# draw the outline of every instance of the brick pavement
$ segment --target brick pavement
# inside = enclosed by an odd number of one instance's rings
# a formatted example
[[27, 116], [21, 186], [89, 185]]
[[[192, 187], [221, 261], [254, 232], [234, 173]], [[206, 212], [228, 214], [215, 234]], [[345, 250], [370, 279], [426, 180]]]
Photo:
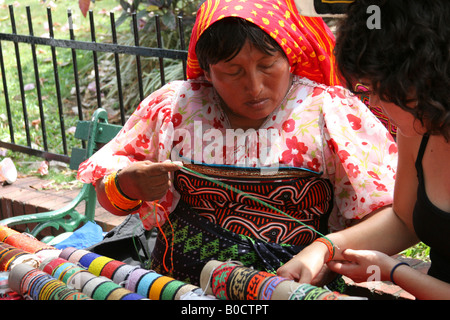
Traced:
[[[24, 177], [18, 179], [14, 184], [0, 186], [0, 219], [18, 215], [48, 211], [58, 209], [71, 201], [79, 193], [79, 188], [75, 188], [71, 190], [46, 189], [42, 187], [49, 182], [38, 177]], [[366, 297], [372, 300], [391, 300], [395, 299], [406, 300], [414, 300], [413, 296], [407, 292], [389, 282], [375, 281], [363, 283], [354, 283], [351, 279], [344, 278], [350, 289], [349, 293], [350, 295]], [[121, 223], [125, 217], [118, 217], [109, 213], [97, 203], [95, 219], [96, 223], [100, 225], [104, 231], [108, 231]], [[429, 263], [414, 259], [406, 259], [401, 256], [396, 256], [400, 260], [406, 260], [413, 267], [423, 272], [427, 271], [429, 267]], [[77, 210], [84, 211], [83, 204]]]

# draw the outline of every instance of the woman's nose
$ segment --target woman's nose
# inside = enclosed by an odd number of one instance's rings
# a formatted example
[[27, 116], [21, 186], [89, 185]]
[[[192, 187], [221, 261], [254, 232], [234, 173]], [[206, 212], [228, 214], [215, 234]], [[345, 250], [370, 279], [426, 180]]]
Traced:
[[253, 98], [258, 98], [263, 89], [264, 84], [263, 79], [263, 77], [256, 71], [249, 71], [248, 73], [247, 71], [247, 76], [245, 80], [245, 86], [247, 93]]

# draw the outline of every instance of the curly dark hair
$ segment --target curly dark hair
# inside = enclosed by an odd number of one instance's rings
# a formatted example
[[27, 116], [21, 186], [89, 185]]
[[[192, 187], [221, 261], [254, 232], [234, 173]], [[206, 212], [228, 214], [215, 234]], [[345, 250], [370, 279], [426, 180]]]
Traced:
[[[446, 0], [380, 0], [376, 1], [358, 0], [349, 6], [347, 17], [343, 19], [338, 28], [335, 52], [338, 69], [347, 87], [352, 91], [356, 82], [361, 79], [367, 80], [373, 93], [378, 95], [382, 100], [391, 102], [414, 115], [427, 129], [429, 134], [439, 134], [450, 140], [450, 93], [449, 70], [450, 35], [450, 2]], [[380, 23], [379, 28], [372, 28], [368, 23], [369, 17], [375, 12], [370, 9], [370, 5], [376, 5], [380, 13], [379, 17]], [[416, 102], [416, 107], [412, 108], [406, 104]]]
[[244, 19], [235, 17], [228, 17], [217, 21], [211, 25], [208, 29], [203, 32], [198, 41], [196, 47], [196, 54], [201, 68], [206, 71], [209, 71], [209, 65], [218, 63], [220, 61], [233, 59], [240, 51], [247, 40], [258, 49], [267, 54], [272, 55], [277, 51], [282, 52], [285, 57], [285, 53], [275, 40], [258, 26]]

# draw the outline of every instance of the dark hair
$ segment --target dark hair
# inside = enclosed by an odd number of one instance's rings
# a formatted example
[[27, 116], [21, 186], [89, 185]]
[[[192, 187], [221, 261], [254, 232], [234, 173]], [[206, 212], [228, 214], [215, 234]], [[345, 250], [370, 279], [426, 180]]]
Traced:
[[[376, 94], [383, 100], [391, 102], [413, 114], [427, 129], [430, 134], [442, 134], [448, 141], [450, 137], [450, 85], [449, 80], [450, 8], [448, 0], [381, 0], [375, 1], [359, 0], [350, 5], [347, 18], [342, 21], [338, 28], [335, 52], [338, 69], [350, 91], [359, 79], [367, 79], [372, 88], [372, 92]], [[371, 5], [376, 5], [379, 10], [380, 28], [371, 28], [367, 21], [374, 12], [369, 9]], [[411, 108], [406, 105], [412, 100], [417, 102], [417, 107]]]
[[247, 40], [258, 49], [267, 54], [272, 55], [278, 51], [285, 53], [275, 40], [258, 26], [242, 18], [228, 17], [220, 20], [214, 23], [205, 30], [198, 40], [196, 47], [196, 54], [201, 68], [206, 71], [209, 71], [209, 65], [218, 63], [223, 60], [230, 60], [238, 54]]

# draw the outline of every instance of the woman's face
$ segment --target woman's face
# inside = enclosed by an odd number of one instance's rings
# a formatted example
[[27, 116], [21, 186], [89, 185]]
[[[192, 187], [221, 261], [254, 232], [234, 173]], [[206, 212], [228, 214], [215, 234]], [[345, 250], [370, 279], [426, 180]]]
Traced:
[[244, 129], [253, 128], [258, 129], [265, 120], [281, 103], [288, 91], [291, 85], [291, 78], [289, 62], [283, 53], [278, 51], [272, 56], [260, 51], [250, 44], [247, 41], [240, 52], [232, 59], [228, 61], [224, 60], [210, 66], [209, 72], [205, 72], [206, 78], [210, 81], [225, 104], [224, 108], [233, 128], [240, 128]]

